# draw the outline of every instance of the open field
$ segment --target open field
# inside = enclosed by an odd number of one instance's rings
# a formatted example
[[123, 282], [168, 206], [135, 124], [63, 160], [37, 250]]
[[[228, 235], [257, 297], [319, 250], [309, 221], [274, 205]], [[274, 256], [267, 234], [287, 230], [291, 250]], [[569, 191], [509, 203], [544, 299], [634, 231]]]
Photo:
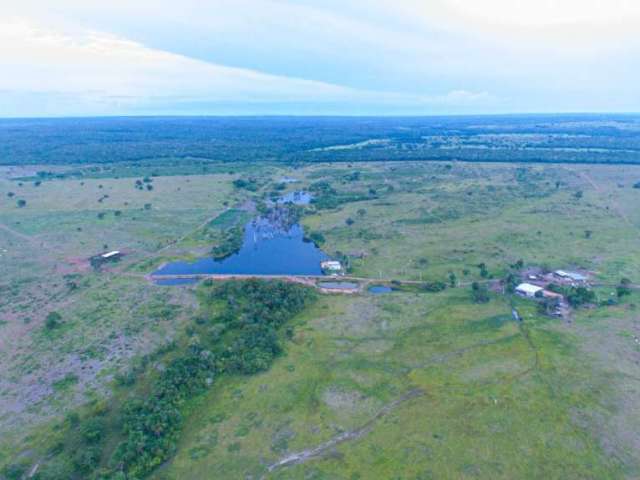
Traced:
[[[640, 408], [640, 292], [618, 299], [614, 287], [625, 277], [640, 284], [640, 190], [632, 186], [640, 180], [639, 166], [395, 162], [301, 165], [263, 164], [251, 171], [232, 162], [204, 175], [185, 171], [152, 177], [152, 167], [136, 169], [136, 177], [48, 178], [40, 182], [0, 177], [0, 432], [0, 467], [18, 464], [33, 467], [54, 458], [64, 417], [111, 398], [117, 402], [140, 393], [142, 387], [117, 385], [113, 380], [145, 356], [170, 344], [187, 345], [192, 322], [205, 314], [194, 287], [159, 287], [144, 277], [166, 260], [206, 256], [228, 230], [252, 217], [266, 198], [295, 190], [311, 190], [317, 200], [302, 211], [301, 222], [308, 234], [320, 234], [322, 249], [349, 264], [349, 275], [372, 280], [451, 282], [456, 286], [435, 294], [408, 287], [385, 295], [324, 295], [294, 318], [283, 337], [284, 353], [264, 372], [250, 375], [230, 374], [217, 380], [207, 392], [191, 396], [181, 407], [184, 420], [175, 455], [150, 475], [158, 479], [204, 478], [386, 478], [639, 478], [640, 421], [636, 413]], [[599, 302], [589, 308], [575, 309], [566, 320], [541, 315], [534, 302], [491, 291], [489, 303], [473, 303], [470, 284], [475, 281], [499, 283], [520, 259], [524, 265], [590, 271]], [[87, 259], [111, 248], [123, 251], [123, 259], [96, 271]], [[152, 360], [145, 380], [151, 384], [173, 353]], [[60, 313], [59, 326], [46, 327], [50, 312]], [[525, 321], [513, 320], [514, 305]]]

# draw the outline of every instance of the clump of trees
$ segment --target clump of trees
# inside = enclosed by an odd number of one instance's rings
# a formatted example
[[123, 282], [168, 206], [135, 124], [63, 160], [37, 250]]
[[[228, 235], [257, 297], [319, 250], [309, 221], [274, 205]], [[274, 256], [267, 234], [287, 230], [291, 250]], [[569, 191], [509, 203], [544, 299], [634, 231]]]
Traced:
[[255, 178], [240, 178], [233, 181], [234, 187], [238, 189], [244, 189], [253, 192], [258, 191], [259, 185]]
[[[304, 286], [277, 281], [228, 281], [214, 286], [213, 281], [205, 282], [198, 293], [203, 311], [189, 326], [181, 348], [172, 350], [165, 368], [155, 377], [150, 387], [141, 388], [122, 405], [97, 405], [84, 419], [77, 416], [74, 421], [65, 422], [65, 437], [63, 443], [40, 468], [39, 473], [43, 478], [65, 465], [67, 469], [58, 478], [143, 478], [169, 459], [175, 452], [178, 435], [183, 423], [183, 406], [188, 399], [206, 390], [216, 379], [228, 374], [253, 374], [268, 369], [276, 357], [282, 353], [282, 339], [292, 335], [283, 328], [286, 323], [305, 308], [315, 297], [314, 290]], [[134, 390], [139, 372], [126, 380]]]
[[325, 243], [326, 241], [325, 237], [321, 232], [315, 231], [311, 231], [305, 238], [313, 242], [314, 243], [319, 246]]
[[225, 231], [221, 241], [211, 249], [211, 253], [214, 259], [220, 260], [227, 257], [240, 250], [243, 242], [244, 228], [240, 226], [236, 226]]
[[568, 302], [574, 307], [578, 307], [582, 305], [593, 303], [596, 301], [596, 297], [595, 292], [583, 286], [577, 287], [572, 287], [568, 293], [566, 297]]

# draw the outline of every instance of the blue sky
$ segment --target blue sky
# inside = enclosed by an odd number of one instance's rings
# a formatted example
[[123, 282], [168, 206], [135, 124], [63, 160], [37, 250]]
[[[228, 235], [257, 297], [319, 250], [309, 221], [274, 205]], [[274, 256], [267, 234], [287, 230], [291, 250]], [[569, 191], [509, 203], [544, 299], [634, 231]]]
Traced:
[[0, 72], [0, 116], [152, 115], [157, 114], [352, 114], [410, 115], [545, 112], [640, 112], [640, 3], [635, 0], [495, 0], [270, 0], [151, 0], [96, 2], [89, 0], [59, 0], [43, 7], [42, 0], [0, 0]]

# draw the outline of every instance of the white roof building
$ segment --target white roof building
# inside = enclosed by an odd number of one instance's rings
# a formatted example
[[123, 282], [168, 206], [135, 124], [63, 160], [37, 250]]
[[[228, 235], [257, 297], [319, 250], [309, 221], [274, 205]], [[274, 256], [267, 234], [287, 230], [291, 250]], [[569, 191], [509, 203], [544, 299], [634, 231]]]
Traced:
[[322, 269], [331, 270], [337, 271], [342, 269], [341, 263], [338, 261], [324, 261], [322, 262], [321, 263], [321, 267]]
[[529, 297], [535, 297], [536, 294], [544, 290], [543, 288], [538, 286], [526, 283], [522, 283], [516, 287], [515, 291], [519, 294]]
[[120, 251], [115, 250], [101, 255], [102, 258], [107, 259], [115, 256], [120, 255]]
[[587, 277], [581, 274], [573, 272], [569, 272], [562, 270], [555, 270], [554, 274], [562, 278], [568, 278], [575, 281], [586, 281]]

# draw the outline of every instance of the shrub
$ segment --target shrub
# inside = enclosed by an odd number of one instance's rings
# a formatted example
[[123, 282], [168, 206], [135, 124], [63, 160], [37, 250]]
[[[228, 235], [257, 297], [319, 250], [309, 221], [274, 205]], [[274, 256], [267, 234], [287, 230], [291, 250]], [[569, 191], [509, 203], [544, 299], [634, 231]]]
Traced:
[[622, 278], [618, 286], [616, 287], [616, 291], [618, 298], [620, 298], [624, 296], [627, 296], [631, 294], [631, 282], [632, 281], [627, 278]]
[[478, 283], [479, 282], [473, 282], [472, 287], [472, 298], [475, 303], [487, 303], [490, 299], [489, 292], [486, 286]]
[[572, 287], [571, 291], [567, 294], [567, 299], [570, 304], [575, 307], [581, 306], [581, 305], [595, 302], [596, 299], [595, 292], [581, 286], [576, 288]]
[[49, 330], [55, 329], [56, 328], [60, 325], [62, 320], [62, 316], [57, 312], [55, 311], [51, 311], [47, 316], [45, 322], [45, 327]]

